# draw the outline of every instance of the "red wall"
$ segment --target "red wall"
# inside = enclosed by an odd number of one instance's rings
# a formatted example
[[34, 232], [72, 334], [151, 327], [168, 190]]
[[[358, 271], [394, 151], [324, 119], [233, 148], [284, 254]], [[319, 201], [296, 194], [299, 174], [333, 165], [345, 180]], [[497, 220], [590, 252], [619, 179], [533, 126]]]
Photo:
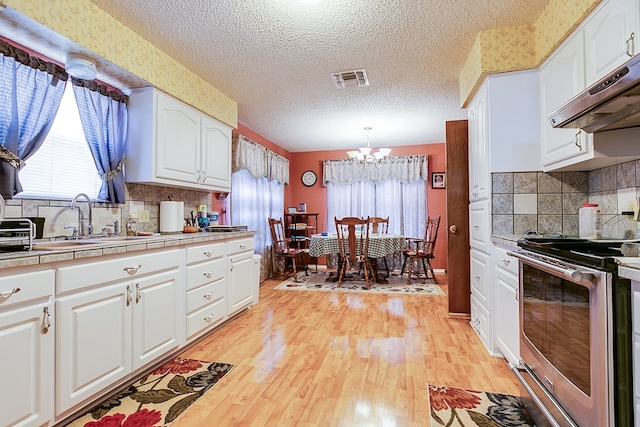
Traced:
[[[327, 160], [334, 160], [346, 158], [346, 150], [334, 150], [291, 153], [240, 124], [237, 132], [277, 153], [290, 160], [290, 184], [285, 187], [285, 206], [297, 206], [302, 202], [307, 203], [307, 212], [319, 213], [318, 220], [319, 231], [332, 231], [331, 221], [326, 218], [326, 189], [322, 184], [322, 161]], [[433, 189], [429, 181], [427, 189], [427, 207], [429, 216], [441, 216], [442, 220], [436, 252], [433, 267], [437, 269], [445, 269], [447, 265], [447, 248], [446, 239], [447, 235], [446, 214], [446, 191], [442, 189]], [[429, 156], [429, 172], [445, 172], [445, 143], [392, 147], [392, 156], [403, 156], [425, 154]], [[301, 181], [301, 174], [307, 170], [313, 170], [318, 177], [317, 183], [311, 187], [304, 186]], [[214, 207], [216, 206], [218, 193], [214, 193]]]

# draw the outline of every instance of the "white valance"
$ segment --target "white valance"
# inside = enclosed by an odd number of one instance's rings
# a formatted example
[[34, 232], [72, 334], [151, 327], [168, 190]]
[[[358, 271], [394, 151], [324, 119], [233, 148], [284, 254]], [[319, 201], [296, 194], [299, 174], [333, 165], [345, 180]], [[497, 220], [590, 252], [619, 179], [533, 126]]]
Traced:
[[414, 182], [420, 179], [428, 181], [428, 155], [415, 155], [413, 156], [395, 156], [387, 157], [383, 163], [378, 167], [372, 163], [365, 164], [364, 168], [352, 159], [332, 160], [327, 160], [323, 162], [323, 185], [330, 181], [343, 184], [349, 184], [358, 181], [366, 181], [374, 183], [378, 183], [390, 179], [394, 179], [406, 183]]
[[279, 155], [244, 136], [234, 133], [232, 141], [232, 155], [233, 173], [244, 168], [256, 179], [266, 177], [269, 181], [276, 180], [282, 184], [289, 184], [289, 160]]

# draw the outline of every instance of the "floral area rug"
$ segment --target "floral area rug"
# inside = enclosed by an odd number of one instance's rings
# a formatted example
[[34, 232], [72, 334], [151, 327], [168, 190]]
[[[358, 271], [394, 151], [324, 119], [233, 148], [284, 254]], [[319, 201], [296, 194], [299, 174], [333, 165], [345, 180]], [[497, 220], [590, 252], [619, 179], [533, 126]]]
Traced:
[[371, 290], [367, 290], [364, 278], [358, 277], [343, 281], [339, 288], [336, 280], [336, 271], [318, 271], [310, 270], [308, 276], [303, 272], [298, 274], [298, 281], [296, 282], [294, 278], [290, 278], [282, 282], [274, 288], [278, 290], [296, 290], [336, 292], [354, 292], [388, 294], [436, 295], [443, 296], [447, 294], [436, 284], [432, 280], [428, 280], [424, 284], [422, 279], [412, 279], [411, 285], [407, 285], [407, 279], [406, 274], [400, 277], [398, 272], [391, 272], [390, 277], [386, 280], [390, 283], [383, 284], [371, 282]]
[[137, 382], [108, 398], [90, 411], [67, 425], [71, 427], [154, 427], [168, 426], [193, 403], [211, 388], [232, 369], [234, 365], [212, 362], [214, 363], [176, 357], [146, 375]]
[[502, 426], [506, 427], [535, 426], [520, 397], [504, 394], [467, 390], [452, 387], [431, 385], [428, 385], [431, 427], [445, 426], [468, 427], [497, 427]]

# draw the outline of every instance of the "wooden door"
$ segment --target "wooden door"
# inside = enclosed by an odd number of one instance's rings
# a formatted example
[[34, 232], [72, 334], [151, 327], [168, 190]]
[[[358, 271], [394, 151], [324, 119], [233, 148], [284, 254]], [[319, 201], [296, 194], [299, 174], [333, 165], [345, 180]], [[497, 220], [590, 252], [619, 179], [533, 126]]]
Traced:
[[468, 138], [468, 120], [463, 120], [446, 122], [446, 141], [445, 148], [447, 179], [446, 198], [447, 202], [447, 217], [446, 226], [448, 227], [447, 250], [448, 263], [447, 267], [449, 299], [449, 314], [468, 316], [470, 312], [470, 275], [469, 271], [470, 259], [469, 230], [469, 216], [468, 211], [469, 201]]

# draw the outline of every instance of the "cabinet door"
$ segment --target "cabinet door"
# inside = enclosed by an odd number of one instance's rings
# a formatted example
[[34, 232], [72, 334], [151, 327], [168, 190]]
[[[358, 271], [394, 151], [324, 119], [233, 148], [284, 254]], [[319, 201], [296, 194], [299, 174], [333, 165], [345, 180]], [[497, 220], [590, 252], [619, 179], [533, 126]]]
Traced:
[[133, 327], [133, 369], [135, 370], [154, 360], [179, 344], [179, 329], [184, 323], [179, 321], [177, 301], [178, 301], [178, 269], [151, 276], [132, 282], [134, 322]]
[[541, 114], [542, 162], [545, 167], [566, 159], [573, 158], [591, 151], [591, 136], [577, 129], [557, 129], [552, 127], [548, 119], [548, 114], [555, 110], [575, 95], [585, 87], [584, 66], [584, 51], [583, 47], [584, 37], [582, 32], [578, 32], [567, 41], [549, 60], [540, 70], [540, 88], [541, 98], [540, 102]]
[[243, 252], [229, 257], [229, 270], [228, 293], [228, 310], [230, 316], [253, 302], [253, 287], [252, 283], [254, 279], [253, 270], [253, 252]]
[[[590, 85], [610, 72], [617, 66], [621, 65], [638, 51], [636, 47], [636, 37], [640, 36], [638, 29], [638, 0], [607, 0], [586, 24], [584, 30], [585, 38], [586, 86]], [[635, 37], [630, 37], [633, 32]]]
[[487, 84], [485, 82], [476, 95], [469, 111], [469, 126], [470, 130], [469, 141], [469, 173], [470, 183], [469, 187], [470, 195], [470, 201], [474, 201], [488, 198], [489, 192], [489, 167], [487, 135], [488, 131], [487, 127], [488, 123], [487, 98]]
[[198, 181], [198, 172], [200, 168], [200, 113], [180, 102], [158, 92], [157, 96], [156, 127], [157, 143], [156, 177], [194, 183]]
[[46, 316], [45, 309], [52, 315], [53, 305], [49, 301], [0, 314], [0, 366], [2, 366], [2, 381], [3, 385], [0, 389], [0, 426], [36, 426], [47, 425], [53, 414], [52, 399], [54, 376], [53, 364], [54, 350], [54, 335], [53, 328], [45, 329]]
[[231, 169], [231, 129], [212, 118], [203, 115], [201, 125], [201, 157], [202, 163], [201, 167], [200, 182], [205, 186], [210, 188], [228, 191], [230, 189]]
[[472, 295], [471, 300], [471, 325], [476, 331], [482, 342], [489, 351], [493, 352], [491, 321], [491, 315], [488, 309]]
[[57, 368], [56, 399], [56, 414], [61, 414], [66, 410], [80, 403], [114, 382], [126, 377], [131, 371], [131, 333], [132, 299], [133, 291], [129, 284], [118, 284], [66, 297], [61, 297], [56, 300], [57, 327], [56, 331], [58, 344], [56, 363]]
[[485, 254], [476, 250], [471, 250], [471, 264], [470, 268], [471, 278], [471, 294], [475, 296], [487, 309], [490, 306], [491, 292], [490, 286], [491, 282], [489, 275], [489, 257]]
[[494, 310], [493, 310], [495, 322], [495, 339], [497, 348], [509, 362], [515, 365], [519, 365], [519, 307], [517, 298], [518, 288], [517, 278], [505, 272], [498, 270], [496, 274], [495, 287], [496, 288]]

